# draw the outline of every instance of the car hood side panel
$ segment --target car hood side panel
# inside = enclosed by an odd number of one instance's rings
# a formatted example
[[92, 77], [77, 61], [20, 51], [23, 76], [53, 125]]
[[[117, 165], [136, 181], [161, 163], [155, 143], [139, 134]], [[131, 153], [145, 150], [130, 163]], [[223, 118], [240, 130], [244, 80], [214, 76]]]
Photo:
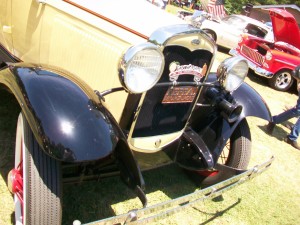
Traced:
[[164, 11], [144, 0], [129, 0], [131, 1], [117, 0], [112, 1], [110, 0], [103, 0], [99, 1], [89, 0], [67, 0], [65, 1], [76, 5], [92, 13], [106, 18], [112, 22], [116, 23], [124, 27], [129, 28], [133, 31], [149, 37], [153, 31], [160, 27], [177, 24], [182, 24], [187, 22], [171, 14]]

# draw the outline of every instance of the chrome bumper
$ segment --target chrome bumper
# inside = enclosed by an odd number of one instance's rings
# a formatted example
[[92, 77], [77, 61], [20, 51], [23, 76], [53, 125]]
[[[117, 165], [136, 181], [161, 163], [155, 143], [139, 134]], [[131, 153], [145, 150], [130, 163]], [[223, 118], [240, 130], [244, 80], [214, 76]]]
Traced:
[[[206, 188], [181, 197], [163, 202], [155, 205], [140, 209], [132, 210], [127, 213], [107, 218], [97, 221], [88, 223], [88, 225], [127, 224], [147, 224], [151, 222], [156, 222], [162, 219], [166, 218], [187, 208], [187, 207], [191, 207], [199, 203], [216, 197], [221, 195], [225, 192], [259, 175], [269, 168], [273, 161], [275, 157], [271, 157], [269, 160], [248, 170], [241, 170], [235, 169], [221, 165], [217, 165], [218, 169], [228, 172], [229, 169], [233, 176], [230, 178], [213, 185]], [[72, 224], [80, 225], [81, 224], [78, 220]]]
[[274, 74], [266, 70], [261, 68], [249, 60], [245, 57], [239, 54], [235, 49], [231, 49], [229, 52], [229, 54], [234, 56], [238, 56], [246, 60], [250, 69], [251, 69], [258, 75], [268, 78], [272, 78]]

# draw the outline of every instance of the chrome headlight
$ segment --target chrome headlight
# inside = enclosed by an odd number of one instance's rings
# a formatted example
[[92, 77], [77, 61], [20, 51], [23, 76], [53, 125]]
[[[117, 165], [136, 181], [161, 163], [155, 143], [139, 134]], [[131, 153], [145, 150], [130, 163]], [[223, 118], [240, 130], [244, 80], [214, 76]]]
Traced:
[[217, 72], [218, 79], [220, 83], [224, 88], [226, 90], [230, 92], [231, 92], [237, 89], [243, 82], [248, 72], [248, 66], [247, 61], [239, 57], [232, 57], [223, 61], [219, 66]]
[[268, 51], [265, 56], [266, 60], [271, 60], [272, 58], [272, 53]]
[[165, 62], [164, 61], [164, 57], [163, 55], [156, 45], [149, 43], [144, 43], [139, 45], [129, 48], [124, 55], [120, 63], [119, 68], [119, 77], [122, 84], [125, 89], [131, 93], [141, 93], [146, 91], [152, 88], [157, 82], [160, 78], [162, 74]]

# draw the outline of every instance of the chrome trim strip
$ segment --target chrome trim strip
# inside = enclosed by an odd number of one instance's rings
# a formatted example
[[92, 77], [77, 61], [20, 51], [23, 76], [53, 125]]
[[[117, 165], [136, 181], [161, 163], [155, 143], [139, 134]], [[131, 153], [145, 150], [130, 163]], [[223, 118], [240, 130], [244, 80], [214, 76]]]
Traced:
[[296, 67], [297, 65], [287, 62], [289, 61], [278, 60], [280, 59], [276, 59], [273, 61], [279, 62], [285, 64], [286, 64], [292, 67]]
[[[205, 32], [199, 29], [187, 24], [181, 24], [165, 27], [159, 28], [150, 35], [149, 41], [162, 47], [163, 48], [169, 45], [178, 45], [179, 40], [181, 40], [181, 45], [187, 48], [192, 51], [198, 49], [204, 49], [209, 51], [214, 54], [217, 52], [217, 48], [214, 42], [209, 38], [207, 36]], [[190, 40], [190, 36], [194, 36], [199, 35], [197, 39]]]

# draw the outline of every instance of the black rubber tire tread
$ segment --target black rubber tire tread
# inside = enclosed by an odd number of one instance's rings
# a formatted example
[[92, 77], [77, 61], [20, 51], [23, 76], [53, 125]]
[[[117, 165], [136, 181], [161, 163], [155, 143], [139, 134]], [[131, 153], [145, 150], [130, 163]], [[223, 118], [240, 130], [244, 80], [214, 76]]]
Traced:
[[[287, 69], [283, 69], [285, 70], [282, 70], [273, 75], [273, 77], [269, 79], [268, 80], [269, 86], [274, 89], [280, 91], [284, 92], [290, 89], [292, 86], [294, 82], [294, 78], [292, 76], [292, 71]], [[291, 82], [290, 83], [286, 88], [278, 88], [276, 85], [276, 80], [279, 75], [283, 73], [290, 73], [291, 78]]]
[[58, 161], [50, 157], [41, 149], [36, 141], [32, 132], [24, 116], [23, 115], [24, 127], [24, 140], [26, 148], [25, 155], [22, 160], [26, 160], [27, 167], [22, 169], [29, 175], [27, 175], [28, 182], [26, 182], [28, 193], [26, 204], [27, 209], [25, 213], [27, 218], [24, 224], [33, 225], [61, 225], [62, 217], [62, 202], [61, 204], [62, 195], [61, 163]]
[[230, 139], [230, 150], [228, 158], [226, 165], [234, 168], [241, 169], [247, 169], [250, 160], [251, 154], [251, 135], [249, 126], [246, 120], [247, 119], [243, 119], [236, 128], [232, 135]]

